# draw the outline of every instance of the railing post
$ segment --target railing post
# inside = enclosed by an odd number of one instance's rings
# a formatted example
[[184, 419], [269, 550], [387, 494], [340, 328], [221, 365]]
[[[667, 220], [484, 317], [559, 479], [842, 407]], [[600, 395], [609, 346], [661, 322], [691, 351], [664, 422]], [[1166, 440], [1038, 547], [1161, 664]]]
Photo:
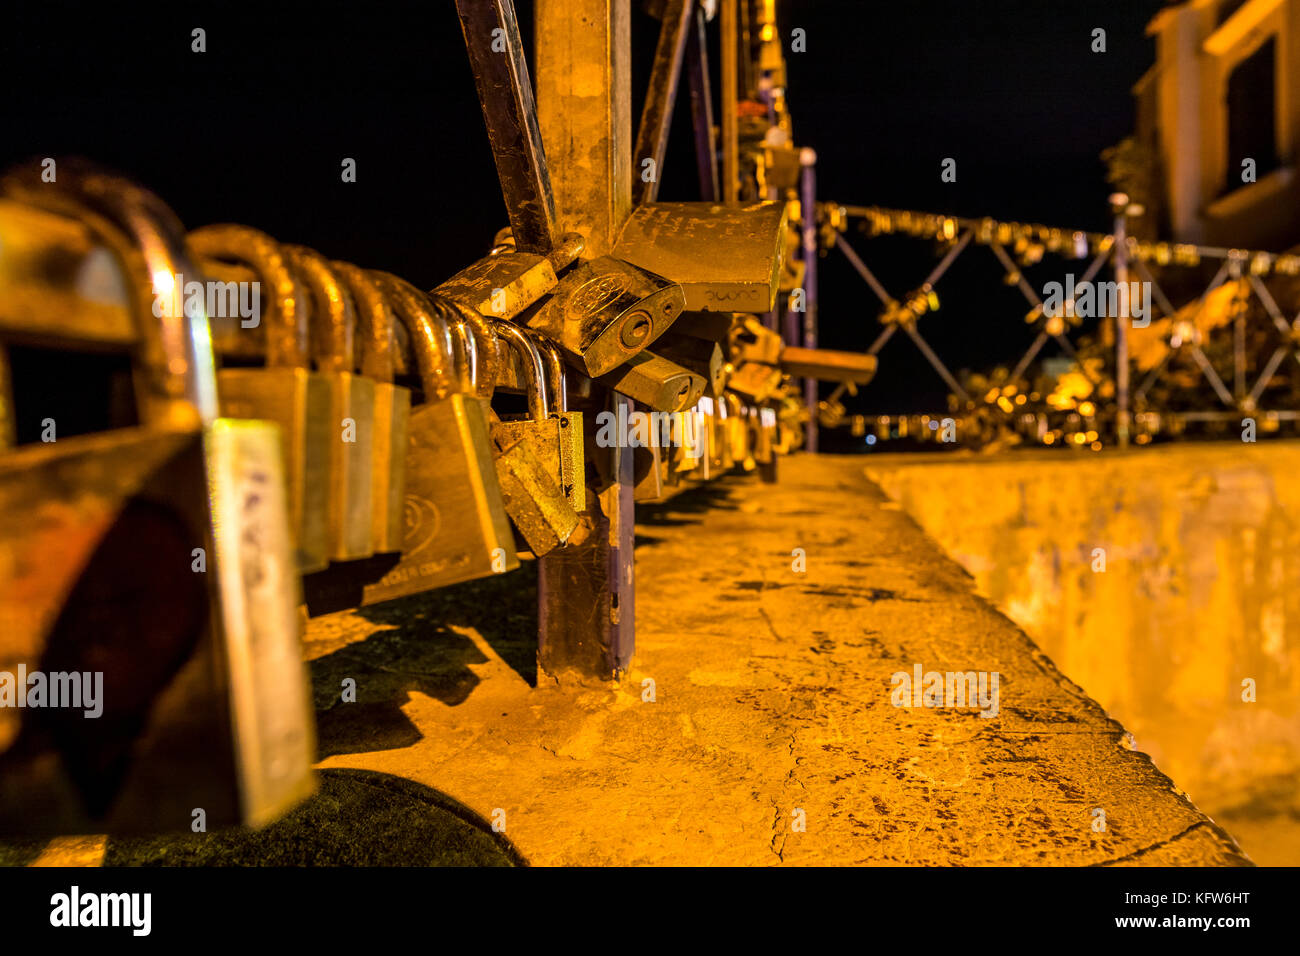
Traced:
[[[809, 349], [817, 348], [817, 238], [816, 209], [815, 203], [816, 185], [815, 169], [816, 153], [812, 148], [803, 148], [800, 153], [801, 171], [801, 195], [800, 202], [802, 235], [801, 242], [804, 276], [803, 347]], [[808, 377], [804, 382], [804, 399], [810, 415], [806, 431], [805, 448], [810, 454], [818, 451], [818, 382]]]
[[1126, 194], [1118, 193], [1110, 196], [1114, 215], [1114, 268], [1117, 287], [1116, 301], [1119, 307], [1119, 314], [1114, 317], [1116, 360], [1116, 423], [1118, 444], [1121, 449], [1128, 448], [1130, 435], [1129, 406], [1129, 391], [1130, 387], [1128, 343], [1127, 339], [1129, 311], [1128, 258], [1126, 219], [1129, 199]]

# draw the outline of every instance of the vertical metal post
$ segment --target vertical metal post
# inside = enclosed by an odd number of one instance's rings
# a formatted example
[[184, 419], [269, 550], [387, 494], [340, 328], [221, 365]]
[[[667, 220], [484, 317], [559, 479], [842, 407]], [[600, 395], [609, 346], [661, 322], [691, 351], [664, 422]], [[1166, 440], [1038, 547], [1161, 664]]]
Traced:
[[[560, 230], [581, 232], [587, 240], [584, 257], [608, 254], [631, 211], [632, 153], [630, 44], [630, 0], [536, 0], [537, 103], [542, 137], [547, 145]], [[590, 510], [582, 516], [585, 537], [539, 560], [539, 667], [556, 679], [617, 679], [631, 663], [635, 640], [633, 471], [631, 449], [605, 449], [611, 485], [598, 495], [589, 493]], [[617, 414], [628, 398], [611, 392], [608, 407]]]
[[[810, 148], [803, 148], [800, 153], [801, 171], [801, 248], [805, 271], [804, 280], [803, 347], [814, 350], [817, 346], [817, 249], [815, 151]], [[804, 446], [809, 453], [816, 453], [818, 449], [818, 382], [810, 378], [804, 380], [804, 401], [810, 413]]]
[[687, 68], [689, 73], [698, 176], [702, 201], [716, 202], [720, 194], [717, 154], [705, 26], [705, 14], [703, 8], [697, 6], [694, 12], [694, 20], [688, 29]]
[[579, 232], [586, 238], [585, 259], [609, 253], [631, 211], [632, 147], [630, 41], [630, 0], [537, 0], [535, 10], [537, 82], [536, 101], [542, 139], [547, 147], [552, 186], [561, 232]]
[[1114, 317], [1116, 360], [1116, 427], [1119, 448], [1124, 449], [1128, 448], [1130, 435], [1129, 404], [1130, 376], [1128, 342], [1129, 309], [1128, 262], [1126, 216], [1128, 197], [1120, 194], [1112, 198], [1115, 213], [1114, 226], [1114, 263], [1115, 279], [1119, 293], [1116, 298], [1119, 305], [1119, 314]]
[[[640, 120], [633, 156], [633, 199], [635, 204], [655, 201], [657, 197], [687, 39], [693, 27], [694, 0], [667, 0], [663, 13], [662, 25]], [[651, 166], [646, 167], [645, 160], [651, 160]]]
[[728, 206], [737, 205], [739, 180], [738, 131], [738, 40], [737, 0], [722, 0], [721, 11], [721, 69], [722, 91], [721, 99], [723, 155], [722, 202]]
[[521, 252], [550, 253], [555, 235], [555, 208], [527, 65], [512, 0], [457, 0], [458, 12], [516, 246]]

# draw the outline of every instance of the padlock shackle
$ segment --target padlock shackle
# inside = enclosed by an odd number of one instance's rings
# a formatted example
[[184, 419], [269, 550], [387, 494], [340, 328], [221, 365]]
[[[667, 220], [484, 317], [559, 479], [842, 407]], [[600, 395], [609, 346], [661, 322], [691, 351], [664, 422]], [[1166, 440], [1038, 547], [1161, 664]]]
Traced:
[[285, 252], [269, 235], [250, 227], [234, 224], [214, 224], [191, 231], [188, 239], [190, 248], [201, 257], [238, 263], [252, 269], [271, 294], [263, 297], [269, 306], [265, 327], [267, 368], [310, 368], [309, 324], [306, 312], [307, 306]]
[[312, 344], [318, 370], [327, 373], [352, 373], [356, 371], [354, 336], [354, 312], [351, 297], [327, 259], [313, 249], [296, 245], [284, 245], [283, 249], [292, 269], [311, 294], [313, 305], [308, 339]]
[[429, 298], [408, 282], [390, 273], [372, 270], [369, 274], [379, 285], [388, 299], [398, 320], [407, 328], [419, 370], [426, 401], [440, 400], [461, 392], [456, 373], [450, 330]]
[[550, 410], [546, 392], [546, 373], [541, 352], [531, 337], [518, 326], [508, 321], [497, 319], [492, 321], [493, 328], [515, 351], [519, 358], [527, 392], [530, 418], [537, 421], [545, 421], [549, 416]]
[[393, 312], [381, 288], [364, 270], [350, 263], [335, 260], [331, 265], [334, 272], [343, 282], [352, 297], [358, 328], [353, 340], [360, 353], [359, 363], [362, 374], [381, 383], [392, 383], [395, 373], [394, 317]]
[[[171, 420], [179, 402], [188, 404], [201, 422], [212, 422], [219, 414], [214, 361], [206, 308], [174, 308], [184, 297], [169, 295], [177, 276], [202, 278], [186, 248], [184, 228], [171, 210], [152, 193], [125, 178], [76, 158], [57, 160], [57, 179], [50, 184], [42, 180], [43, 170], [29, 164], [4, 176], [2, 192], [13, 199], [87, 223], [116, 255], [130, 291], [138, 326], [143, 374], [136, 376], [137, 386], [147, 390], [140, 400], [142, 419], [155, 422]], [[162, 312], [155, 321], [155, 308]]]
[[454, 298], [431, 291], [428, 296], [434, 304], [441, 307], [449, 326], [465, 325], [478, 343], [478, 358], [479, 362], [475, 383], [480, 395], [490, 397], [500, 376], [501, 362], [497, 345], [497, 338], [488, 319], [472, 307]]
[[566, 366], [558, 348], [552, 341], [534, 330], [527, 331], [537, 344], [546, 366], [550, 390], [551, 408], [552, 413], [558, 412], [563, 413], [568, 411], [567, 392], [567, 377]]

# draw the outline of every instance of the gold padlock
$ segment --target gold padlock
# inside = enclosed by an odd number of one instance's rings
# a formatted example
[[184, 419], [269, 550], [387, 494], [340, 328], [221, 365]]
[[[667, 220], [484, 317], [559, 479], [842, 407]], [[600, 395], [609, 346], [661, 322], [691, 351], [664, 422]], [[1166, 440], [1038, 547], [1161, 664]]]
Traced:
[[28, 678], [42, 673], [48, 692], [61, 684], [71, 706], [0, 710], [0, 832], [35, 835], [191, 831], [197, 806], [210, 826], [266, 823], [313, 792], [314, 732], [297, 627], [297, 578], [289, 539], [277, 430], [272, 424], [218, 419], [215, 378], [204, 306], [170, 295], [172, 283], [203, 282], [186, 252], [182, 227], [158, 199], [128, 181], [61, 159], [57, 185], [21, 173], [4, 183], [9, 196], [87, 222], [111, 250], [135, 304], [135, 395], [140, 425], [11, 449], [0, 458], [0, 659]]
[[331, 561], [349, 561], [370, 557], [374, 552], [371, 537], [373, 519], [372, 478], [375, 394], [375, 381], [356, 373], [354, 338], [355, 317], [351, 296], [326, 259], [310, 248], [288, 245], [283, 247], [289, 262], [312, 297], [311, 340], [319, 372], [327, 378], [330, 392], [329, 422], [328, 499], [329, 555]]
[[584, 416], [582, 412], [569, 410], [566, 366], [559, 350], [546, 337], [525, 328], [524, 332], [536, 346], [545, 367], [548, 417], [544, 425], [538, 423], [534, 414], [532, 422], [505, 422], [493, 428], [515, 429], [528, 440], [532, 449], [561, 490], [575, 512], [586, 511], [586, 462]]
[[369, 604], [514, 569], [519, 565], [496, 474], [482, 403], [476, 396], [464, 394], [455, 374], [449, 330], [427, 297], [402, 279], [383, 273], [371, 273], [408, 331], [422, 380], [424, 401], [411, 409], [408, 431], [404, 538], [401, 560], [377, 582], [364, 586], [362, 604]]
[[580, 519], [548, 466], [559, 458], [559, 420], [551, 417], [546, 388], [546, 369], [542, 355], [532, 337], [519, 327], [507, 321], [494, 322], [494, 330], [519, 356], [528, 391], [529, 419], [524, 421], [494, 422], [490, 431], [497, 451], [496, 467], [507, 512], [532, 552], [539, 556], [549, 553], [564, 544], [577, 528]]
[[260, 231], [238, 225], [215, 225], [201, 228], [189, 234], [189, 246], [201, 257], [246, 265], [254, 271], [264, 291], [261, 299], [268, 307], [264, 323], [266, 364], [264, 368], [223, 368], [217, 375], [222, 414], [229, 417], [273, 421], [281, 428], [290, 514], [299, 568], [304, 574], [322, 570], [329, 564], [328, 483], [331, 438], [330, 417], [330, 387], [326, 377], [310, 370], [307, 300], [278, 244]]
[[402, 546], [407, 444], [411, 398], [409, 389], [394, 384], [394, 319], [392, 311], [378, 286], [363, 270], [349, 263], [335, 261], [333, 267], [350, 291], [357, 317], [357, 338], [361, 355], [360, 365], [363, 375], [374, 383], [374, 401], [371, 473], [372, 516], [371, 540], [375, 553], [399, 552]]

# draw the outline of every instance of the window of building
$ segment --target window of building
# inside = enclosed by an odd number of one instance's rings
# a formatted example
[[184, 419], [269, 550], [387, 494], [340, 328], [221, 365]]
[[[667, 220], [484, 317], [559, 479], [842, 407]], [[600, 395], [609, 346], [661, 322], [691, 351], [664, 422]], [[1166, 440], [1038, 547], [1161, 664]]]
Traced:
[[1228, 131], [1226, 184], [1225, 193], [1242, 185], [1242, 161], [1248, 158], [1255, 160], [1256, 180], [1280, 167], [1275, 128], [1276, 102], [1275, 81], [1277, 37], [1271, 37], [1254, 53], [1240, 62], [1229, 74], [1225, 96]]

